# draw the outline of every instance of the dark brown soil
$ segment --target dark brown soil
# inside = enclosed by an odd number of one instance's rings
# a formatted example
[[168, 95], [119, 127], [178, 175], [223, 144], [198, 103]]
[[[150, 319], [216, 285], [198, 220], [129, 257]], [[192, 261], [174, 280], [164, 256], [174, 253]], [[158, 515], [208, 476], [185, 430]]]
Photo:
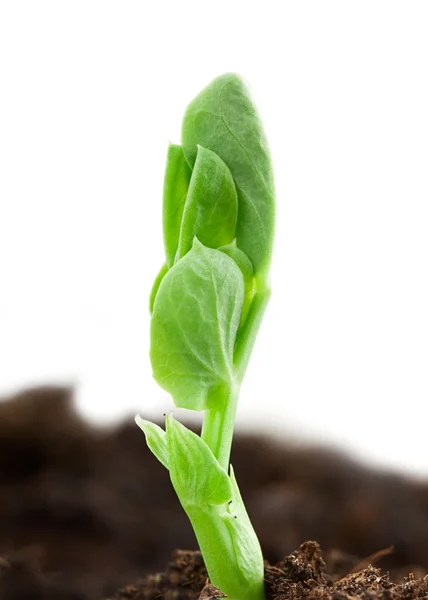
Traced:
[[[428, 576], [419, 572], [419, 580], [410, 574], [399, 582], [394, 582], [387, 573], [369, 564], [365, 565], [358, 564], [355, 557], [342, 555], [340, 561], [331, 556], [324, 560], [317, 542], [307, 542], [302, 544], [299, 550], [286, 557], [275, 566], [266, 564], [265, 571], [266, 592], [268, 600], [301, 600], [308, 599], [335, 600], [408, 600], [428, 597]], [[147, 576], [134, 584], [126, 586], [118, 592], [117, 600], [153, 600], [157, 598], [168, 600], [212, 600], [226, 596], [207, 582], [206, 573], [200, 552], [176, 551], [165, 572]], [[345, 564], [349, 565], [344, 569]]]
[[[196, 548], [194, 535], [173, 493], [167, 472], [147, 450], [143, 433], [134, 425], [132, 416], [123, 424], [106, 431], [91, 428], [74, 413], [71, 390], [62, 388], [45, 388], [26, 392], [0, 403], [0, 588], [0, 600], [61, 598], [92, 600], [117, 597], [117, 589], [165, 567], [174, 547]], [[428, 568], [428, 484], [411, 480], [397, 475], [372, 471], [330, 451], [317, 448], [300, 449], [238, 434], [234, 443], [232, 459], [239, 484], [267, 560], [274, 565], [306, 539], [317, 539], [328, 557], [337, 556], [329, 573], [336, 573], [341, 562], [348, 571], [351, 564], [344, 554], [365, 557], [391, 546], [395, 550], [378, 560], [377, 565], [401, 576], [411, 571], [418, 575]], [[340, 600], [360, 594], [348, 587], [338, 589], [333, 593], [343, 592]], [[406, 598], [412, 598], [418, 584], [406, 582]], [[404, 588], [388, 588], [391, 599], [404, 594]], [[373, 582], [366, 598], [382, 597]], [[351, 586], [359, 585], [355, 577], [341, 583]], [[14, 581], [23, 588], [13, 592]], [[299, 589], [296, 594], [309, 595]]]

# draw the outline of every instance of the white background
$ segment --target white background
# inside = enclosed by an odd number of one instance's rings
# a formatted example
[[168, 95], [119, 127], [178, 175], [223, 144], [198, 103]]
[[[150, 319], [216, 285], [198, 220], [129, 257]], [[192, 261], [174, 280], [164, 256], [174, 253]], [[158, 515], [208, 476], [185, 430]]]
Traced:
[[428, 392], [428, 177], [428, 4], [424, 1], [223, 1], [40, 1], [0, 3], [0, 392], [4, 394], [45, 382], [75, 384], [78, 408], [98, 423], [110, 423], [137, 410], [146, 415], [160, 415], [172, 402], [152, 381], [148, 353], [149, 318], [147, 300], [152, 281], [162, 261], [161, 216], [162, 181], [167, 142], [179, 142], [181, 117], [187, 103], [214, 77], [226, 71], [238, 71], [250, 82], [270, 139], [276, 174], [278, 204], [276, 245], [271, 278], [274, 292], [241, 395], [237, 423], [261, 430], [263, 423], [281, 437], [298, 437], [339, 446], [366, 460], [428, 474], [427, 408]]

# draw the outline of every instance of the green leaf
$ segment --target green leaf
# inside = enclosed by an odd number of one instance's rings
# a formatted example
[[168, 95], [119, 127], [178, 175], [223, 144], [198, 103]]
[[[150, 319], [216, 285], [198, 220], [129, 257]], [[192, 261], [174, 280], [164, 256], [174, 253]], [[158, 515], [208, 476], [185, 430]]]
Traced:
[[217, 248], [232, 258], [240, 269], [244, 279], [244, 302], [241, 315], [240, 326], [244, 323], [248, 314], [254, 295], [254, 286], [253, 267], [251, 262], [245, 253], [236, 246], [236, 242], [234, 240], [231, 244]]
[[260, 545], [249, 518], [238, 487], [232, 465], [230, 465], [230, 479], [232, 494], [232, 501], [230, 505], [230, 509], [232, 518], [228, 519], [227, 523], [230, 529], [232, 538], [234, 543], [235, 557], [239, 571], [245, 577], [248, 582], [253, 582], [253, 584], [262, 586], [264, 569], [263, 568], [263, 557]]
[[149, 300], [149, 308], [150, 314], [152, 314], [154, 305], [154, 302], [161, 282], [163, 278], [168, 271], [168, 267], [165, 263], [161, 268], [157, 276], [156, 277], [151, 290]]
[[184, 116], [182, 132], [183, 151], [190, 165], [195, 163], [197, 146], [201, 145], [215, 152], [224, 161], [231, 171], [238, 194], [239, 208], [236, 238], [238, 245], [247, 255], [254, 265], [256, 274], [265, 274], [269, 266], [273, 242], [275, 210], [273, 173], [268, 146], [262, 124], [248, 88], [241, 78], [235, 74], [226, 74], [212, 81], [190, 104]]
[[170, 472], [171, 480], [181, 503], [184, 508], [191, 506], [202, 507], [226, 504], [231, 500], [232, 496], [231, 484], [227, 473], [219, 464], [205, 442], [196, 434], [174, 419], [172, 415], [166, 415], [166, 430], [170, 463]]
[[138, 414], [135, 418], [136, 424], [141, 428], [145, 435], [147, 444], [151, 451], [162, 464], [169, 470], [169, 455], [166, 432], [157, 425], [141, 418]]
[[179, 245], [176, 260], [185, 255], [191, 249], [195, 235], [206, 247], [215, 248], [230, 243], [235, 237], [238, 209], [237, 195], [234, 182], [230, 171], [223, 161], [211, 150], [198, 146], [196, 159], [191, 178], [182, 218]]
[[219, 404], [223, 390], [228, 393], [235, 380], [233, 360], [234, 346], [244, 300], [244, 283], [242, 273], [232, 258], [217, 250], [206, 248], [195, 239], [192, 249], [170, 269], [161, 282], [155, 301], [151, 324], [151, 348], [150, 353], [154, 377], [161, 387], [171, 394], [177, 406], [194, 410], [203, 410]]
[[164, 183], [163, 208], [163, 219], [164, 241], [166, 258], [166, 262], [169, 268], [174, 264], [175, 256], [178, 247], [182, 217], [191, 175], [191, 171], [185, 159], [181, 146], [170, 144], [168, 151]]

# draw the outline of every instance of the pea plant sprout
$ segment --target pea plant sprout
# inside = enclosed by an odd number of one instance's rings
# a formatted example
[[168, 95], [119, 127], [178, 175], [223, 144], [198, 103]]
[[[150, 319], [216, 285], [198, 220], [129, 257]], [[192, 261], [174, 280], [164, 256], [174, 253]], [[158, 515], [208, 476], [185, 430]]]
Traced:
[[169, 145], [164, 183], [163, 220], [165, 261], [155, 281], [150, 298], [151, 322], [151, 360], [154, 378], [171, 395], [176, 406], [204, 413], [201, 435], [196, 434], [167, 414], [165, 430], [137, 416], [136, 421], [145, 434], [148, 446], [161, 463], [168, 469], [173, 487], [192, 525], [212, 583], [232, 600], [264, 600], [264, 567], [261, 549], [242, 500], [232, 467], [229, 461], [238, 395], [260, 324], [270, 295], [269, 272], [273, 241], [275, 209], [273, 175], [267, 142], [259, 116], [246, 84], [236, 74], [225, 74], [212, 81], [191, 103], [185, 112], [182, 129], [182, 145]]

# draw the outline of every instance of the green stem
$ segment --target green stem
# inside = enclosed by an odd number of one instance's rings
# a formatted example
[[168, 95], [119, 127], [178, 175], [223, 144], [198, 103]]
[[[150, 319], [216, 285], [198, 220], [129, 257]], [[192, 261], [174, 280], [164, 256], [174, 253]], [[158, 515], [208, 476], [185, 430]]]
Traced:
[[[194, 530], [212, 583], [227, 595], [228, 600], [264, 600], [263, 560], [261, 560], [261, 570], [259, 574], [257, 568], [250, 569], [251, 575], [241, 568], [241, 562], [236, 553], [236, 533], [228, 522], [233, 516], [227, 516], [221, 513], [222, 508], [215, 506], [207, 506], [203, 508], [193, 506], [184, 507]], [[244, 557], [247, 561], [251, 562], [252, 556]], [[244, 552], [246, 548], [240, 548], [239, 552]], [[255, 536], [251, 527], [251, 533]]]
[[239, 393], [239, 386], [233, 386], [216, 393], [216, 397], [212, 403], [215, 408], [205, 410], [202, 428], [201, 437], [207, 444], [223, 469], [228, 470], [229, 461], [232, 442], [236, 410]]
[[251, 305], [245, 322], [241, 330], [238, 334], [235, 346], [234, 361], [239, 371], [239, 378], [242, 382], [251, 354], [268, 302], [270, 298], [271, 292], [268, 282], [263, 279], [258, 285], [256, 282], [256, 292]]
[[[230, 600], [264, 600], [263, 559], [258, 541], [246, 512], [232, 470], [231, 479], [235, 486], [235, 494], [231, 509], [238, 511], [237, 515], [220, 513], [219, 509], [226, 512], [230, 507], [207, 506], [203, 507], [189, 506], [185, 507], [193, 527], [212, 582], [229, 596]], [[236, 410], [240, 384], [244, 376], [261, 322], [270, 296], [270, 288], [264, 279], [256, 282], [256, 291], [244, 324], [237, 337], [235, 347], [234, 360], [238, 373], [238, 383], [213, 391], [210, 404], [215, 408], [205, 410], [201, 436], [213, 453], [222, 468], [228, 471]], [[242, 570], [242, 554], [246, 548], [250, 555], [245, 560], [254, 560], [254, 566], [249, 579], [248, 566]]]
[[[239, 393], [239, 385], [235, 384], [228, 388], [217, 389], [213, 395], [213, 400], [212, 404], [215, 408], [205, 410], [201, 436], [207, 444], [222, 467], [227, 471], [229, 463], [233, 434], [236, 410]], [[266, 307], [270, 297], [270, 289], [264, 278], [256, 284], [256, 292], [252, 302], [245, 322], [236, 339], [234, 361], [237, 367], [239, 382], [243, 379]]]

